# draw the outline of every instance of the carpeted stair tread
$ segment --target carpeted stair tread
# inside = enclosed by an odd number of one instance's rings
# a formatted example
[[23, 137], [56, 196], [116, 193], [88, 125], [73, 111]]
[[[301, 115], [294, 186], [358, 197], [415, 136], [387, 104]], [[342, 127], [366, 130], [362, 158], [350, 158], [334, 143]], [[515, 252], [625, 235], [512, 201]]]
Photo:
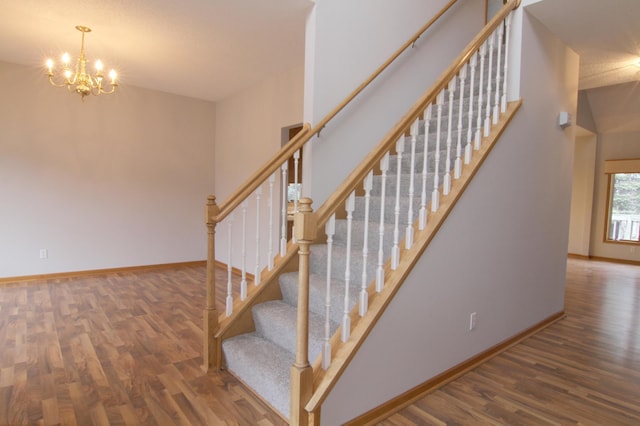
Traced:
[[[326, 284], [326, 275], [315, 274], [311, 273], [309, 279], [309, 303], [310, 311], [324, 318], [325, 312]], [[330, 295], [330, 320], [336, 324], [340, 323], [344, 309], [344, 280], [334, 278], [331, 280]], [[284, 301], [291, 304], [297, 302], [298, 276], [297, 272], [291, 272], [280, 275], [280, 286]], [[355, 305], [361, 284], [361, 280], [352, 280], [349, 289], [349, 310]]]
[[252, 388], [285, 417], [289, 419], [290, 411], [290, 369], [295, 360], [294, 354], [261, 337], [256, 333], [247, 333], [227, 339], [222, 342], [222, 348], [225, 355], [227, 369], [231, 371], [245, 383]]
[[[384, 219], [385, 223], [395, 223], [395, 206], [396, 202], [395, 193], [386, 195], [384, 201]], [[380, 196], [371, 196], [369, 203], [369, 220], [375, 223], [380, 223], [382, 199]], [[408, 212], [410, 204], [409, 197], [405, 196], [400, 198], [399, 207], [400, 207], [399, 224], [406, 226], [409, 222]], [[357, 220], [364, 220], [366, 203], [365, 197], [355, 197], [355, 209], [353, 212], [353, 218]], [[414, 216], [412, 223], [415, 218], [420, 207], [421, 197], [421, 193], [417, 191], [414, 194], [412, 205]]]
[[[323, 244], [311, 245], [310, 266], [310, 272], [315, 274], [322, 275], [326, 274], [328, 251], [327, 245]], [[332, 267], [331, 274], [332, 278], [344, 280], [346, 275], [347, 255], [347, 248], [343, 246], [334, 246], [331, 253], [332, 259]], [[349, 269], [351, 282], [357, 281], [359, 284], [361, 279], [363, 266], [363, 256], [361, 248], [352, 247], [350, 251], [350, 267]], [[367, 276], [370, 277], [374, 276], [377, 265], [377, 257], [371, 253], [367, 258], [366, 266]]]
[[[368, 255], [378, 257], [379, 243], [380, 238], [379, 233], [379, 221], [375, 222], [370, 221], [369, 226], [367, 242], [367, 246], [369, 251]], [[352, 236], [351, 243], [353, 247], [363, 250], [364, 246], [364, 234], [365, 220], [352, 220]], [[335, 223], [335, 234], [333, 238], [334, 246], [346, 246], [347, 240], [347, 233], [348, 225], [346, 219], [338, 219]], [[385, 253], [389, 253], [390, 248], [393, 243], [393, 236], [394, 224], [390, 223], [384, 223], [383, 247]]]
[[[257, 305], [253, 307], [253, 316], [256, 327], [256, 332], [262, 337], [295, 354], [296, 338], [296, 330], [297, 310], [296, 305], [280, 300], [274, 300]], [[324, 317], [311, 311], [309, 315], [309, 360], [312, 362], [320, 355], [323, 341], [324, 321]], [[330, 327], [332, 332], [336, 330], [338, 325], [334, 323]]]

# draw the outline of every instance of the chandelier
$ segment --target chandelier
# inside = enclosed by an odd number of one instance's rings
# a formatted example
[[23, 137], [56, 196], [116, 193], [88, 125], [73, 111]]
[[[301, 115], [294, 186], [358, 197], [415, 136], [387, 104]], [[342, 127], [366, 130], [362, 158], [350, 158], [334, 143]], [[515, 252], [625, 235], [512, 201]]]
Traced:
[[75, 28], [82, 33], [82, 39], [80, 53], [75, 65], [75, 70], [72, 70], [71, 63], [71, 59], [68, 53], [64, 53], [61, 58], [62, 64], [62, 73], [56, 77], [54, 74], [54, 63], [52, 59], [48, 59], [46, 63], [49, 82], [56, 87], [66, 87], [71, 92], [75, 92], [81, 95], [82, 99], [86, 96], [90, 94], [97, 96], [101, 94], [109, 94], [114, 93], [118, 85], [117, 78], [117, 73], [112, 69], [109, 73], [110, 83], [110, 87], [107, 91], [103, 85], [104, 78], [102, 62], [98, 59], [95, 63], [95, 72], [93, 75], [87, 72], [86, 67], [87, 60], [84, 53], [84, 39], [85, 33], [91, 32], [90, 28], [78, 25]]

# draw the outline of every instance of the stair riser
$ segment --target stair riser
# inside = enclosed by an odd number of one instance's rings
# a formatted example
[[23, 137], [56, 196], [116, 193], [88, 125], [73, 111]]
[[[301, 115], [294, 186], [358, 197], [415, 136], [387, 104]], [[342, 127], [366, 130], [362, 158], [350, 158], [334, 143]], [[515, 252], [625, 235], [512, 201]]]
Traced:
[[[283, 301], [274, 301], [256, 305], [252, 310], [254, 322], [256, 326], [256, 333], [265, 339], [270, 341], [276, 344], [290, 352], [295, 354], [296, 340], [296, 321], [297, 315], [296, 304], [288, 304]], [[323, 340], [323, 335], [324, 317], [312, 312], [309, 316], [309, 359], [313, 360], [317, 358], [321, 352]], [[337, 329], [337, 324], [332, 324], [333, 332]]]
[[[333, 247], [331, 261], [332, 265], [331, 276], [333, 279], [346, 281], [346, 268], [347, 262], [346, 249], [341, 246]], [[326, 274], [327, 266], [327, 250], [318, 246], [312, 246], [310, 261], [310, 273], [321, 275]], [[361, 284], [363, 265], [364, 263], [361, 250], [353, 248], [350, 254], [349, 268], [350, 278], [350, 283], [358, 286]], [[377, 257], [371, 254], [367, 257], [366, 266], [367, 277], [369, 281], [375, 276], [375, 272], [377, 268]]]
[[[326, 310], [325, 302], [326, 300], [326, 277], [313, 274], [310, 276], [309, 299], [309, 311], [319, 315], [324, 318]], [[344, 281], [339, 279], [333, 279], [330, 286], [330, 320], [337, 326], [341, 321], [344, 311]], [[297, 306], [298, 288], [298, 275], [296, 271], [291, 273], [283, 274], [280, 278], [280, 286], [284, 302]], [[349, 304], [348, 309], [351, 310], [357, 301], [360, 282], [351, 282], [349, 296]]]
[[[370, 255], [378, 256], [379, 244], [379, 222], [369, 222], [367, 245]], [[352, 247], [362, 250], [364, 246], [364, 221], [354, 221], [352, 224], [352, 232], [351, 241]], [[346, 246], [347, 240], [347, 220], [336, 220], [335, 234], [333, 238], [333, 244], [336, 246]], [[384, 224], [383, 250], [387, 254], [393, 243], [393, 224]]]

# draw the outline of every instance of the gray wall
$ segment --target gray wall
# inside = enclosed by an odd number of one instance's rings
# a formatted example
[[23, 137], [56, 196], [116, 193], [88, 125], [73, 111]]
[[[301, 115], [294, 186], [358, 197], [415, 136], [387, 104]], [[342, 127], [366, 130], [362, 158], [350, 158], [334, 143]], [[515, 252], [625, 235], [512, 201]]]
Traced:
[[[216, 103], [216, 126], [215, 193], [218, 204], [223, 203], [252, 174], [267, 162], [281, 147], [282, 128], [302, 123], [303, 85], [304, 68], [300, 65], [284, 72], [265, 77], [263, 81]], [[245, 248], [246, 266], [250, 273], [255, 273], [256, 245], [255, 240], [257, 220], [255, 207], [256, 199], [254, 194], [249, 199], [246, 234], [248, 242]], [[262, 232], [260, 242], [260, 260], [265, 261], [269, 252], [269, 239], [266, 233], [270, 219], [268, 210], [270, 190], [269, 184], [265, 183], [262, 188], [260, 224]], [[272, 252], [277, 252], [278, 237], [280, 232], [281, 192], [281, 174], [277, 172], [274, 184], [272, 244]], [[241, 219], [241, 213], [239, 208], [234, 220], [232, 239], [232, 266], [242, 268]], [[216, 258], [228, 264], [228, 219], [217, 226], [216, 237]]]
[[[200, 260], [206, 259], [206, 231], [203, 224], [202, 207], [214, 185], [213, 163], [214, 159], [215, 104], [189, 98], [127, 86], [123, 79], [120, 92], [109, 96], [91, 97], [82, 102], [79, 96], [50, 86], [41, 69], [0, 62], [0, 227], [0, 277], [7, 277]], [[39, 249], [48, 249], [48, 259], [39, 259]]]
[[[605, 160], [640, 158], [640, 89], [636, 81], [622, 84], [581, 91], [579, 95], [578, 124], [596, 133], [595, 160], [588, 160], [592, 165], [592, 178], [595, 182], [593, 186], [592, 203], [581, 203], [581, 211], [574, 213], [591, 219], [589, 232], [583, 231], [589, 238], [589, 246], [588, 253], [582, 253], [590, 256], [636, 262], [640, 262], [640, 250], [634, 246], [604, 241], [607, 213], [607, 191], [608, 179], [603, 170]], [[585, 190], [583, 181], [577, 180], [574, 190]], [[573, 228], [582, 228], [582, 224], [572, 224]]]
[[[312, 197], [316, 209], [353, 169], [353, 165], [358, 163], [381, 139], [446, 68], [459, 52], [477, 33], [484, 23], [485, 0], [472, 0], [458, 3], [408, 51], [375, 83], [325, 128], [305, 154], [311, 159], [305, 162], [305, 194]], [[305, 98], [304, 117], [306, 122], [317, 123], [364, 80], [448, 2], [443, 0], [432, 1], [408, 0], [389, 2], [323, 0], [316, 3], [308, 21], [305, 72]]]
[[590, 256], [590, 246], [595, 175], [597, 136], [579, 127], [579, 135], [576, 135], [571, 202], [571, 212], [568, 250], [569, 254], [584, 256]]
[[[524, 104], [404, 284], [327, 399], [322, 410], [322, 422], [328, 424], [340, 424], [416, 386], [473, 356], [563, 310], [573, 150], [573, 128], [561, 131], [557, 125], [557, 112], [566, 110], [575, 115], [577, 102], [578, 57], [536, 21], [525, 14], [523, 21], [521, 94]], [[477, 329], [468, 332], [470, 312], [477, 312]]]

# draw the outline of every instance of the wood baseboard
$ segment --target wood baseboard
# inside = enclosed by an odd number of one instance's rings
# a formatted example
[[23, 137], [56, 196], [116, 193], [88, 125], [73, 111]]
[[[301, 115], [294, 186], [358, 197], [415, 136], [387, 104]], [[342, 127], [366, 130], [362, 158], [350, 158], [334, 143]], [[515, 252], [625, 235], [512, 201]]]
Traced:
[[569, 253], [568, 258], [584, 260], [600, 261], [605, 262], [632, 265], [640, 266], [640, 261], [623, 259], [595, 256], [587, 256]]
[[[98, 275], [111, 273], [134, 272], [185, 267], [195, 267], [206, 266], [206, 260], [195, 261], [159, 264], [146, 265], [112, 268], [89, 270], [44, 274], [10, 277], [0, 277], [0, 285], [28, 282], [29, 281], [71, 278]], [[227, 264], [216, 260], [216, 268], [227, 270]], [[237, 276], [241, 276], [242, 274], [240, 269], [233, 267], [231, 273]], [[254, 274], [246, 273], [248, 280], [253, 280]]]
[[175, 263], [159, 264], [135, 266], [112, 268], [66, 272], [12, 277], [0, 277], [0, 285], [7, 284], [20, 283], [30, 281], [79, 277], [106, 274], [110, 273], [135, 272], [151, 270], [187, 267], [205, 266], [207, 261], [201, 260], [202, 261], [179, 262]]
[[461, 363], [385, 403], [344, 424], [347, 425], [367, 425], [376, 423], [407, 406], [431, 392], [454, 380], [492, 358], [556, 322], [566, 316], [564, 310], [551, 316], [537, 324], [498, 344]]
[[590, 260], [590, 257], [588, 256], [577, 254], [572, 253], [568, 253], [568, 258], [584, 260]]
[[[215, 264], [216, 268], [224, 270], [227, 270], [227, 264], [217, 260], [216, 259]], [[242, 271], [236, 267], [232, 267], [232, 274], [241, 277], [242, 275]], [[248, 281], [250, 281], [254, 280], [255, 276], [255, 274], [253, 274], [246, 272], [246, 276]], [[205, 263], [206, 265], [206, 261], [204, 261]]]

